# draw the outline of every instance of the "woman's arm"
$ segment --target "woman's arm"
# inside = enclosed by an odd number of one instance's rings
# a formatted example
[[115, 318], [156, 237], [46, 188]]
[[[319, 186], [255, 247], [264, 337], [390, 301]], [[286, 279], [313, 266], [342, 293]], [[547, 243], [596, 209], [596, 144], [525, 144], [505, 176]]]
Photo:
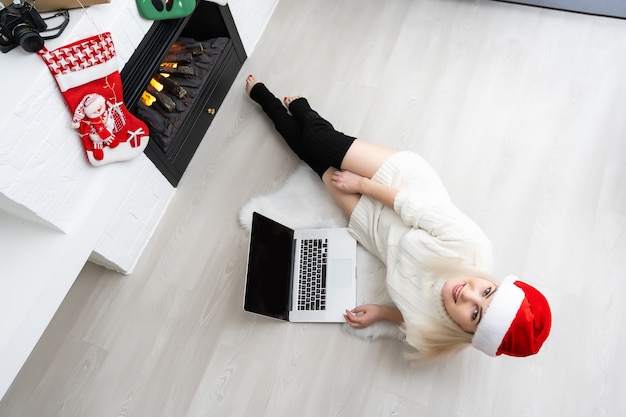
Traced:
[[359, 329], [367, 327], [381, 320], [385, 320], [399, 324], [404, 322], [401, 312], [395, 307], [371, 304], [365, 304], [367, 305], [358, 306], [351, 310], [346, 310], [344, 317], [346, 321], [351, 327]]
[[398, 189], [381, 183], [376, 182], [370, 179], [351, 172], [343, 170], [344, 171], [339, 170], [334, 173], [332, 179], [332, 183], [340, 190], [347, 193], [362, 194], [370, 197], [381, 202], [389, 207], [393, 208], [395, 198], [399, 191]]
[[434, 239], [430, 249], [438, 248], [444, 256], [458, 256], [462, 254], [473, 263], [477, 262], [478, 248], [488, 248], [479, 252], [488, 253], [490, 243], [484, 234], [475, 223], [451, 204], [434, 204], [428, 201], [418, 200], [408, 193], [386, 185], [344, 170], [335, 172], [332, 176], [332, 183], [335, 188], [345, 193], [359, 194], [366, 195], [381, 202], [393, 209], [400, 217], [405, 225], [425, 231]]

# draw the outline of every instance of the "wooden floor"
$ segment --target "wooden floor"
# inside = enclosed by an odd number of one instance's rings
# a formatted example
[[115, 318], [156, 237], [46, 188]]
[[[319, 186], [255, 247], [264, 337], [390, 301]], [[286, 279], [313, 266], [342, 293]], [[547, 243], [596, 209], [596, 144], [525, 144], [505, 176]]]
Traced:
[[[52, 323], [0, 405], [1, 417], [252, 416], [625, 416], [626, 404], [620, 396], [626, 387], [626, 275], [626, 22], [482, 0], [281, 0], [267, 29], [230, 92], [192, 162], [163, 221], [131, 276], [122, 276], [92, 264], [86, 265]], [[440, 363], [410, 367], [403, 358], [403, 345], [389, 341], [364, 342], [342, 332], [339, 325], [277, 323], [245, 314], [241, 309], [247, 236], [237, 223], [238, 208], [251, 197], [278, 188], [298, 162], [272, 131], [271, 125], [243, 92], [244, 77], [254, 71], [279, 95], [302, 94], [341, 131], [388, 145], [418, 151], [436, 167], [458, 205], [481, 225], [494, 243], [497, 276], [514, 273], [543, 289], [551, 301], [554, 315], [553, 333], [539, 356], [523, 359], [489, 358], [472, 349]]]

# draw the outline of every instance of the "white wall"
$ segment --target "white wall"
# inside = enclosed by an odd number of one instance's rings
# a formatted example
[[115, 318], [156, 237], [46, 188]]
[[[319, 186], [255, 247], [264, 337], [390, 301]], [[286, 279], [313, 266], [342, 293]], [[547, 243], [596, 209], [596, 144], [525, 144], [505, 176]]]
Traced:
[[247, 53], [250, 56], [255, 47], [273, 12], [277, 5], [279, 0], [231, 0], [227, 2], [236, 22], [240, 36], [242, 40]]
[[[124, 273], [130, 273], [176, 192], [144, 154], [131, 161], [94, 168], [87, 161], [76, 132], [69, 128], [70, 114], [52, 77], [39, 57], [18, 48], [3, 56], [0, 71], [3, 92], [0, 102], [0, 396], [5, 393], [69, 290], [85, 262], [91, 260]], [[153, 22], [139, 16], [134, 0], [112, 0], [111, 4], [105, 4], [71, 12], [71, 24], [59, 39], [45, 42], [49, 50], [101, 32], [111, 31], [118, 56], [120, 71]], [[229, 4], [248, 55], [252, 52], [279, 0], [231, 0]]]

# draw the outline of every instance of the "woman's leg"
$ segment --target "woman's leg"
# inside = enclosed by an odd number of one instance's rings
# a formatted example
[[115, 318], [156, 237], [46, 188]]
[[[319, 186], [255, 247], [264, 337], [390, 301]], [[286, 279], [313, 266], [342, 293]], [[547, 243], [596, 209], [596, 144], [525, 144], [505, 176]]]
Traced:
[[293, 116], [289, 115], [288, 111], [270, 91], [252, 75], [246, 81], [246, 90], [252, 99], [259, 104], [274, 123], [277, 130], [295, 153], [318, 173], [332, 197], [341, 209], [345, 217], [349, 219], [361, 195], [342, 192], [332, 185], [331, 180], [333, 173], [338, 169], [348, 170], [360, 175], [371, 178], [386, 159], [398, 151], [369, 143], [344, 134], [335, 130], [333, 126], [310, 107], [306, 99], [299, 97], [286, 98], [285, 102]]
[[261, 106], [261, 107], [274, 124], [276, 129], [281, 135], [292, 150], [299, 156], [302, 151], [300, 142], [301, 138], [301, 128], [297, 121], [289, 114], [287, 110], [277, 98], [260, 82], [251, 74], [246, 80], [246, 90], [251, 99]]
[[342, 212], [345, 218], [349, 221], [353, 211], [360, 199], [361, 195], [352, 193], [346, 193], [340, 190], [332, 184], [331, 179], [334, 173], [338, 169], [331, 167], [323, 174], [322, 179], [329, 193]]
[[347, 135], [334, 129], [331, 123], [324, 119], [316, 112], [312, 110], [307, 100], [301, 97], [293, 98], [286, 98], [285, 102], [294, 118], [299, 122], [302, 128], [302, 144], [306, 151], [317, 160], [324, 163], [329, 167], [340, 168], [343, 160], [346, 154], [356, 138]]
[[353, 138], [335, 130], [331, 123], [324, 119], [310, 107], [308, 101], [301, 97], [292, 97], [285, 100], [286, 105], [302, 127], [303, 141], [305, 149], [317, 159], [326, 161], [330, 166], [353, 172], [364, 177], [371, 178], [384, 162], [392, 155], [398, 151], [396, 150]]
[[341, 169], [353, 172], [364, 177], [372, 178], [385, 161], [391, 156], [399, 151], [385, 147], [358, 139], [357, 138], [347, 152], [341, 164]]
[[328, 167], [326, 164], [320, 163], [307, 152], [302, 143], [302, 130], [300, 124], [288, 112], [284, 105], [267, 89], [265, 85], [258, 81], [255, 76], [251, 75], [246, 80], [246, 89], [251, 99], [258, 103], [264, 111], [273, 122], [276, 129], [281, 135], [287, 144], [298, 157], [306, 163], [321, 177]]
[[361, 196], [357, 194], [343, 192], [333, 185], [331, 179], [337, 169], [348, 170], [362, 176], [371, 178], [385, 161], [398, 150], [388, 148], [353, 138], [335, 130], [331, 123], [322, 118], [318, 113], [311, 109], [307, 100], [300, 97], [286, 97], [285, 103], [293, 115], [302, 126], [304, 148], [317, 159], [325, 160], [329, 165], [322, 178], [327, 190], [341, 209], [348, 221]]

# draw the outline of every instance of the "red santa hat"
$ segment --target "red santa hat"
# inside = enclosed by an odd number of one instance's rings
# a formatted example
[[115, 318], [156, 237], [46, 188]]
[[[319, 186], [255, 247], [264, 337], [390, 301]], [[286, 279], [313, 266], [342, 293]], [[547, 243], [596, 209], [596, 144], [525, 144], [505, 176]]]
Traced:
[[548, 336], [551, 326], [551, 312], [546, 298], [535, 288], [518, 280], [514, 276], [509, 276], [504, 280], [495, 293], [487, 311], [481, 320], [471, 342], [474, 347], [490, 356], [497, 356], [502, 354], [519, 357], [529, 356], [537, 353]]

